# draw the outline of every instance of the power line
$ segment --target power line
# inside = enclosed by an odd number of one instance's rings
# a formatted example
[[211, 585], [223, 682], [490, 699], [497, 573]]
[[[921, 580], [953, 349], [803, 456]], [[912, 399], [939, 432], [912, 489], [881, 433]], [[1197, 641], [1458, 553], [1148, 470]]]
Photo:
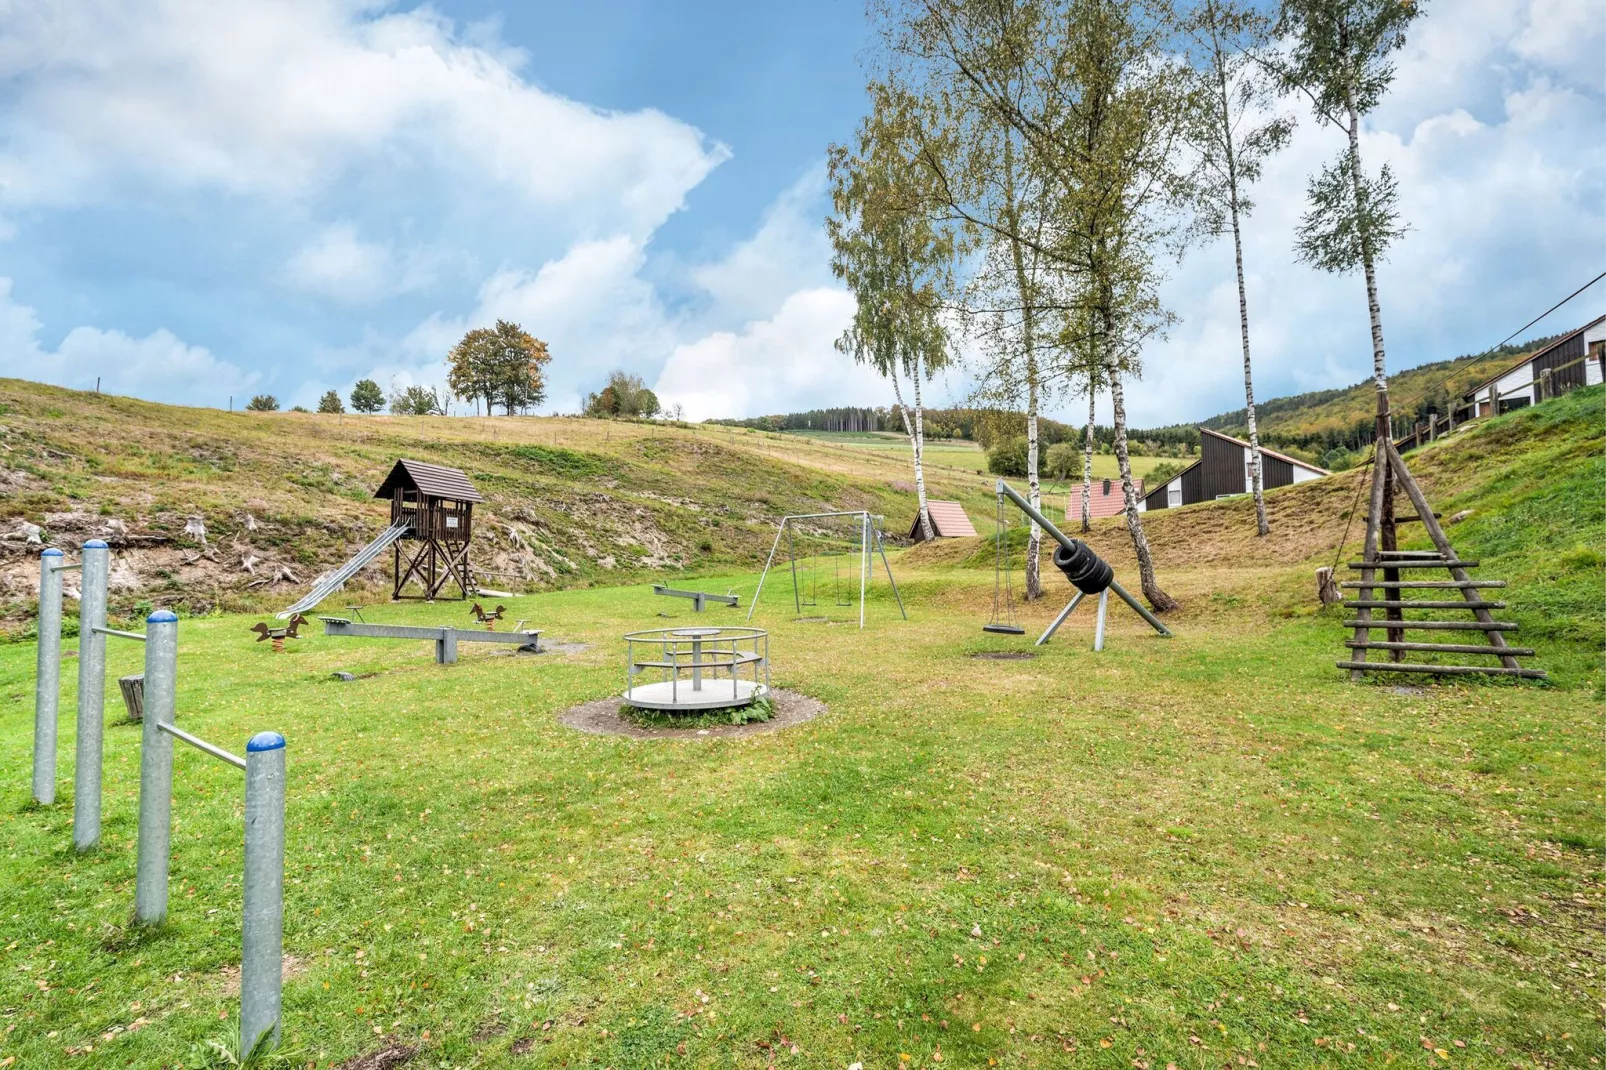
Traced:
[[[1494, 352], [1556, 311], [1606, 277], [1605, 270], [1544, 312], [1513, 332], [1497, 343], [1471, 358], [1477, 360]], [[1402, 400], [1400, 404], [1404, 406], [1418, 400], [1447, 383], [1459, 373], [1452, 371], [1449, 375], [1415, 394]]]

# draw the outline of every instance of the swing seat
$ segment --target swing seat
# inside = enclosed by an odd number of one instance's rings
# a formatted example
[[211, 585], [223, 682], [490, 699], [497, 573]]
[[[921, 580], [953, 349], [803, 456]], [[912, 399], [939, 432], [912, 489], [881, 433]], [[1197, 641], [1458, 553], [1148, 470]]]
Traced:
[[991, 633], [1015, 635], [1025, 635], [1025, 629], [1021, 627], [1007, 624], [990, 623], [982, 626], [982, 631]]

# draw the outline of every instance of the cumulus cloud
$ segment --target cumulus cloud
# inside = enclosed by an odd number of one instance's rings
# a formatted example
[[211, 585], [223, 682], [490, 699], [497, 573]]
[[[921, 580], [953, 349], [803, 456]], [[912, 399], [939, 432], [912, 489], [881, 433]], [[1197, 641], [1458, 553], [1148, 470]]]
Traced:
[[[1390, 164], [1400, 182], [1402, 217], [1412, 228], [1390, 251], [1378, 274], [1390, 370], [1482, 350], [1549, 307], [1598, 271], [1600, 235], [1606, 232], [1606, 145], [1599, 136], [1606, 119], [1598, 72], [1579, 82], [1574, 57], [1606, 53], [1606, 20], [1564, 0], [1469, 0], [1466, 11], [1430, 10], [1400, 60], [1395, 91], [1366, 127], [1361, 152], [1370, 169]], [[1289, 149], [1271, 162], [1255, 194], [1258, 209], [1245, 225], [1245, 256], [1258, 397], [1349, 385], [1370, 375], [1371, 349], [1363, 283], [1359, 275], [1338, 277], [1317, 273], [1293, 259], [1292, 237], [1304, 208], [1305, 181], [1342, 148], [1340, 135], [1305, 116]], [[1128, 392], [1129, 417], [1139, 426], [1184, 421], [1243, 406], [1236, 295], [1229, 240], [1191, 254], [1164, 288], [1166, 300], [1182, 319], [1168, 341], [1147, 351], [1144, 380]], [[1559, 331], [1600, 313], [1601, 297], [1576, 301], [1533, 331]]]
[[800, 291], [788, 296], [774, 315], [735, 331], [718, 331], [674, 348], [654, 388], [664, 405], [682, 404], [688, 419], [794, 411], [831, 404], [874, 404], [888, 394], [888, 387], [873, 372], [836, 353], [832, 345], [853, 315], [854, 299], [847, 292], [833, 287]]
[[357, 168], [376, 165], [411, 172], [428, 169], [475, 188], [497, 184], [530, 203], [561, 210], [580, 224], [623, 218], [633, 233], [646, 234], [681, 205], [685, 194], [729, 153], [689, 126], [654, 110], [609, 113], [540, 89], [521, 77], [525, 54], [481, 39], [471, 43], [428, 7], [391, 13], [343, 0], [288, 0], [270, 5], [241, 0], [162, 0], [137, 6], [110, 0], [12, 6], [0, 55], [0, 76], [12, 85], [0, 162], [0, 188], [7, 203], [57, 206], [111, 200], [132, 183], [179, 190], [200, 187], [280, 198], [305, 198]]
[[389, 243], [369, 242], [360, 240], [352, 223], [342, 222], [327, 227], [296, 251], [286, 265], [285, 278], [293, 287], [346, 304], [363, 305], [396, 294], [423, 288], [433, 280], [427, 255], [417, 252], [399, 258]]
[[120, 331], [86, 326], [73, 328], [53, 351], [40, 343], [42, 325], [33, 308], [14, 301], [12, 280], [0, 276], [0, 366], [15, 374], [76, 389], [93, 389], [98, 384], [104, 393], [160, 398], [165, 401], [219, 407], [231, 394], [241, 400], [260, 383], [260, 376], [219, 359], [205, 348], [186, 344], [164, 328], [138, 339]]

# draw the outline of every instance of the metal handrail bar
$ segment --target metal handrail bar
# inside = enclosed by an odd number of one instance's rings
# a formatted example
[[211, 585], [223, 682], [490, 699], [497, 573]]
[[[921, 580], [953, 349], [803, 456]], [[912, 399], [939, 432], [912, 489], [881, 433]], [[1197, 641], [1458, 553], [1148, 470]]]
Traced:
[[157, 721], [156, 727], [199, 750], [243, 770], [246, 768], [246, 760], [183, 731], [170, 723]]
[[67, 564], [56, 566], [51, 566], [50, 571], [55, 572], [59, 572], [79, 570], [83, 568], [82, 562], [74, 564]]
[[107, 628], [98, 626], [93, 626], [92, 631], [101, 635], [112, 636], [144, 642], [147, 638], [145, 634]]

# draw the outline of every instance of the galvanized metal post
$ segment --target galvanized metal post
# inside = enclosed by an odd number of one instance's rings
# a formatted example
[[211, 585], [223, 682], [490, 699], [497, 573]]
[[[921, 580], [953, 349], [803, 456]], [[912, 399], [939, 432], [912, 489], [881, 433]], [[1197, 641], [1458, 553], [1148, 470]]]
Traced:
[[60, 677], [60, 648], [62, 579], [59, 568], [64, 556], [58, 548], [48, 548], [42, 551], [40, 559], [40, 581], [37, 626], [36, 692], [32, 795], [36, 804], [51, 805], [55, 800], [55, 773], [57, 749]]
[[260, 732], [247, 743], [246, 766], [240, 1048], [242, 1055], [277, 1047], [280, 1035], [283, 933], [283, 881], [286, 754], [284, 737], [276, 731]]
[[867, 511], [860, 518], [860, 534], [861, 548], [859, 557], [860, 573], [859, 628], [863, 630], [865, 618], [865, 598], [869, 569], [869, 542], [868, 538], [869, 516]]
[[150, 614], [146, 623], [145, 676], [145, 704], [141, 730], [140, 779], [135, 904], [135, 921], [145, 925], [159, 925], [165, 920], [168, 896], [173, 765], [173, 741], [161, 728], [174, 722], [176, 707], [177, 616], [164, 610]]
[[1084, 592], [1077, 590], [1072, 599], [1036, 641], [1033, 645], [1040, 646], [1049, 640], [1077, 606], [1084, 597]]
[[97, 630], [105, 626], [110, 549], [105, 541], [94, 539], [83, 544], [80, 604], [73, 836], [75, 849], [83, 852], [96, 846], [100, 837], [101, 791], [104, 720], [105, 637]]
[[1093, 649], [1096, 653], [1103, 650], [1108, 607], [1109, 588], [1100, 592], [1097, 607], [1094, 645]]

